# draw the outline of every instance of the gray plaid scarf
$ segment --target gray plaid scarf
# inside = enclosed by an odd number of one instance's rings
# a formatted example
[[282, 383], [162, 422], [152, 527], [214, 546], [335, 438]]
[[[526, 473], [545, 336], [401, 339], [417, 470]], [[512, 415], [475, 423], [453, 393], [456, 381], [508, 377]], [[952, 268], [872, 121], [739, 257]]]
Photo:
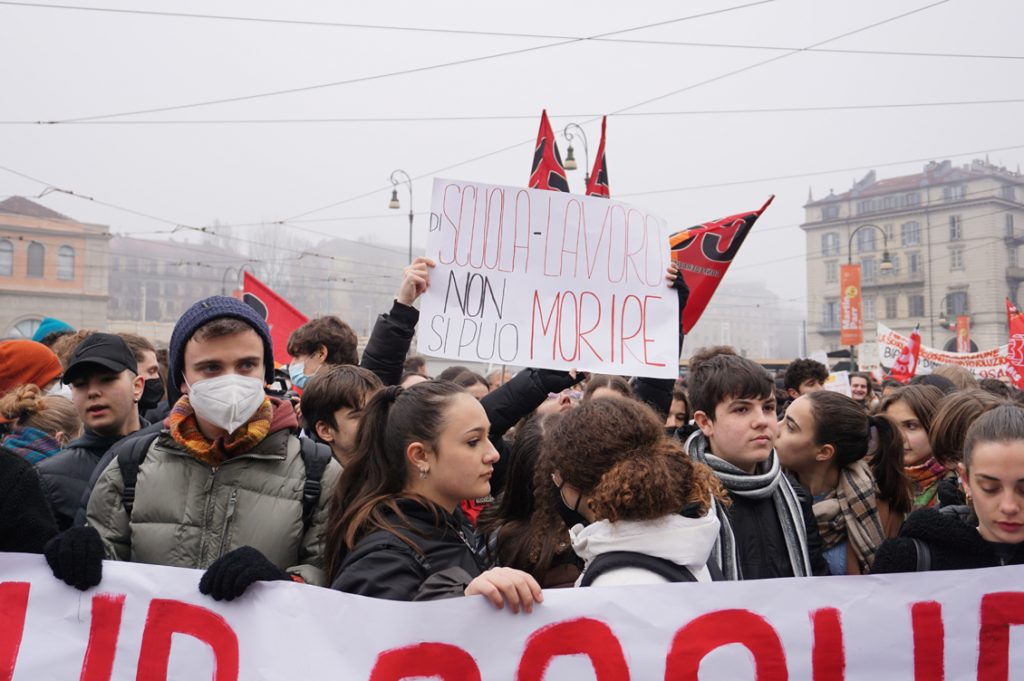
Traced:
[[[777, 455], [773, 449], [767, 461], [759, 465], [757, 473], [748, 474], [707, 450], [707, 440], [698, 429], [687, 441], [686, 450], [691, 458], [710, 467], [730, 494], [741, 497], [755, 499], [772, 498], [781, 524], [791, 565], [795, 576], [809, 576], [811, 572], [807, 543], [806, 529], [799, 501], [788, 479], [783, 475]], [[721, 531], [714, 550], [717, 561], [727, 580], [743, 579], [738, 559], [734, 535], [727, 510], [719, 504], [714, 504], [715, 512], [721, 523]]]

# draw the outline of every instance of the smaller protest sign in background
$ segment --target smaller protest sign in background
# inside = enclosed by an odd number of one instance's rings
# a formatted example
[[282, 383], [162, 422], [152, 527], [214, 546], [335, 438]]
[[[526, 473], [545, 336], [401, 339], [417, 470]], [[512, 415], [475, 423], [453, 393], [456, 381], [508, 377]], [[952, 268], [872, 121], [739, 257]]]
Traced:
[[861, 309], [861, 269], [859, 264], [841, 266], [840, 271], [841, 310], [840, 323], [840, 344], [849, 346], [863, 344], [863, 325]]
[[669, 263], [668, 226], [663, 219], [630, 205], [598, 197], [439, 179], [435, 180], [426, 254], [436, 263], [427, 292], [422, 297], [418, 352], [453, 360], [667, 378], [678, 375], [678, 297], [664, 277]]

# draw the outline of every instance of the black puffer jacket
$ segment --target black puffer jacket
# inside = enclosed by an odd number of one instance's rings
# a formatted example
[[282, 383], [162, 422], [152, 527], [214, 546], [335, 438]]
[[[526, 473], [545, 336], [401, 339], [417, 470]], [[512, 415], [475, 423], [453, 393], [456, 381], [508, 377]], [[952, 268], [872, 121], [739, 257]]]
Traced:
[[407, 519], [404, 523], [394, 511], [385, 510], [385, 518], [401, 536], [411, 541], [421, 549], [421, 553], [414, 550], [394, 533], [380, 530], [369, 533], [357, 542], [355, 547], [344, 556], [339, 573], [330, 586], [334, 589], [371, 597], [403, 601], [428, 600], [461, 595], [468, 583], [484, 571], [485, 567], [476, 547], [476, 537], [466, 518], [458, 509], [454, 515], [439, 509], [435, 512], [416, 500], [400, 498], [396, 503]]
[[379, 314], [361, 358], [360, 366], [371, 371], [379, 377], [385, 386], [400, 384], [403, 372], [404, 362], [414, 335], [420, 312], [416, 308], [402, 304], [395, 300], [390, 313]]
[[[772, 498], [754, 499], [730, 494], [732, 502], [728, 512], [735, 538], [740, 568], [744, 580], [761, 579], [794, 576], [778, 514]], [[822, 552], [822, 542], [813, 511], [811, 495], [796, 481], [790, 476], [789, 480], [799, 501], [807, 535], [808, 551], [813, 576], [821, 576], [830, 574]]]
[[21, 457], [0, 449], [0, 552], [20, 552], [41, 553], [45, 544], [57, 533], [57, 528], [40, 485], [39, 477], [31, 464]]
[[87, 430], [83, 436], [73, 441], [61, 452], [39, 463], [37, 467], [43, 487], [60, 530], [64, 530], [72, 526], [81, 501], [96, 468], [105, 453], [115, 444], [122, 439], [122, 436], [103, 436]]
[[907, 517], [898, 537], [886, 540], [878, 549], [872, 569], [872, 574], [907, 572], [916, 572], [918, 563], [918, 551], [913, 539], [926, 543], [931, 556], [931, 570], [946, 570], [967, 569], [1024, 564], [1024, 541], [1016, 546], [1005, 545], [1006, 558], [997, 553], [996, 546], [982, 538], [977, 529], [977, 520], [966, 506], [952, 506], [941, 509], [929, 508], [919, 509]]

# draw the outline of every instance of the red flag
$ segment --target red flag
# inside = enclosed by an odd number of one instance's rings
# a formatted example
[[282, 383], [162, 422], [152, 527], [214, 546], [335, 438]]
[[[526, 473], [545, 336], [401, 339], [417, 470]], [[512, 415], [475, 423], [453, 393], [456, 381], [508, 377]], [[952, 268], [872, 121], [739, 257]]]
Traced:
[[589, 178], [586, 194], [589, 196], [595, 196], [610, 197], [610, 192], [606, 159], [605, 145], [606, 117], [603, 117], [602, 122], [601, 138], [599, 147], [593, 170]]
[[529, 184], [529, 188], [545, 189], [569, 192], [568, 182], [552, 129], [545, 110], [543, 110], [537, 139]]
[[279, 365], [289, 364], [290, 358], [286, 350], [288, 338], [294, 330], [307, 322], [308, 318], [295, 308], [285, 299], [261, 281], [247, 272], [243, 272], [243, 301], [252, 307], [265, 318], [269, 326], [273, 346], [275, 363]]
[[752, 212], [737, 214], [678, 232], [670, 236], [670, 246], [672, 254], [690, 290], [689, 300], [683, 312], [683, 332], [689, 333], [701, 316], [739, 249], [755, 222], [774, 199], [774, 195], [759, 209]]
[[1009, 335], [1011, 338], [1016, 335], [1024, 335], [1024, 314], [1006, 297], [1005, 302], [1007, 311]]
[[891, 375], [893, 379], [903, 383], [909, 382], [916, 372], [921, 346], [921, 340], [918, 323], [911, 334], [909, 341], [905, 344], [891, 369]]

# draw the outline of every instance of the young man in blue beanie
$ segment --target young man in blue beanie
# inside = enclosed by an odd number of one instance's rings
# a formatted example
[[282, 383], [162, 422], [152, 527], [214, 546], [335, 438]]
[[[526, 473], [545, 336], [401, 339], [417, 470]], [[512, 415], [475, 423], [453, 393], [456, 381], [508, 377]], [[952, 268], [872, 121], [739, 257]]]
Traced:
[[218, 599], [233, 600], [255, 581], [290, 580], [323, 585], [321, 537], [327, 517], [327, 499], [340, 469], [326, 446], [299, 440], [297, 419], [289, 403], [265, 395], [264, 386], [273, 379], [273, 355], [268, 326], [250, 307], [233, 298], [214, 296], [195, 303], [177, 322], [170, 342], [168, 394], [173, 406], [161, 432], [126, 441], [98, 479], [87, 506], [87, 528], [74, 528], [52, 540], [45, 553], [56, 576], [83, 590], [100, 582], [100, 556], [108, 559], [206, 569], [199, 590]]

